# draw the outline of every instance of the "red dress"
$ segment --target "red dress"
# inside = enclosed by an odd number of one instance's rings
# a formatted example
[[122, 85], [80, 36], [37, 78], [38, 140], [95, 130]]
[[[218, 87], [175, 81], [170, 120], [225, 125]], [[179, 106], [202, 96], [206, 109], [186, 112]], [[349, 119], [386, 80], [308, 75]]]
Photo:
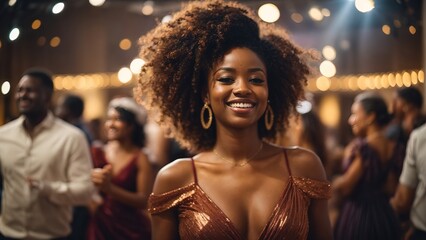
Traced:
[[[88, 231], [88, 240], [118, 240], [120, 239], [131, 240], [151, 239], [151, 229], [150, 220], [147, 214], [142, 210], [116, 200], [105, 194], [101, 194], [103, 200], [103, 204], [99, 206], [91, 220]], [[136, 192], [137, 167], [136, 163], [138, 156], [135, 156], [128, 165], [123, 168], [118, 174], [112, 177], [112, 183], [120, 187], [129, 191]], [[103, 150], [98, 148], [92, 149], [94, 165], [95, 167], [100, 168], [106, 165], [107, 163]]]

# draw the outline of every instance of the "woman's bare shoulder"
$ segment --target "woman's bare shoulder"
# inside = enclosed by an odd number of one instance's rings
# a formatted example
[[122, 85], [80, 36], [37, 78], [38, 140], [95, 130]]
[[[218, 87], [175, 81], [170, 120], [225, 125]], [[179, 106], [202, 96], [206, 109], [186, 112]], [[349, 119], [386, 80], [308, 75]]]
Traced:
[[156, 194], [160, 194], [186, 186], [194, 182], [194, 177], [192, 165], [192, 159], [188, 158], [183, 158], [181, 159], [177, 159], [172, 162], [161, 168], [156, 177], [155, 183], [154, 184], [154, 188], [153, 192]]
[[289, 164], [293, 176], [309, 178], [319, 180], [326, 180], [326, 176], [324, 168], [320, 159], [314, 152], [308, 149], [301, 147], [292, 147], [286, 148]]

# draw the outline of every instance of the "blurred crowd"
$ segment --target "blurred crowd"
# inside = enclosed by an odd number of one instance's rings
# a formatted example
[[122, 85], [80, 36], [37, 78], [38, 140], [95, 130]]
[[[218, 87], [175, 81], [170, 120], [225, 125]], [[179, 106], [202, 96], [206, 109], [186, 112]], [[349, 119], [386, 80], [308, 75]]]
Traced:
[[30, 68], [23, 73], [16, 87], [15, 99], [20, 116], [0, 127], [0, 173], [1, 187], [0, 240], [25, 239], [73, 240], [202, 239], [342, 239], [346, 240], [369, 239], [426, 239], [426, 119], [422, 113], [423, 95], [417, 87], [396, 88], [391, 102], [387, 102], [379, 92], [362, 91], [352, 100], [347, 123], [352, 132], [350, 141], [343, 143], [334, 135], [344, 129], [331, 129], [321, 122], [313, 95], [306, 95], [304, 88], [311, 72], [309, 61], [315, 55], [296, 46], [282, 29], [259, 20], [253, 12], [242, 4], [219, 0], [207, 1], [191, 1], [166, 24], [160, 24], [153, 30], [140, 38], [140, 57], [145, 61], [132, 95], [116, 96], [110, 99], [104, 111], [105, 119], [84, 119], [85, 101], [80, 95], [66, 92], [55, 98], [52, 73], [44, 69]]
[[[72, 155], [65, 164], [47, 163], [48, 167], [38, 166], [22, 166], [23, 170], [35, 179], [27, 179], [34, 188], [73, 207], [72, 214], [56, 216], [66, 220], [58, 225], [68, 237], [54, 239], [150, 239], [150, 217], [147, 211], [148, 200], [158, 170], [175, 159], [189, 157], [195, 154], [182, 147], [168, 135], [167, 130], [159, 126], [151, 115], [130, 96], [117, 96], [111, 100], [106, 111], [107, 118], [103, 120], [87, 121], [83, 120], [84, 99], [76, 94], [62, 94], [52, 107], [48, 104], [53, 90], [36, 80], [47, 76], [37, 70], [29, 70], [21, 80], [17, 95], [18, 106], [22, 114], [33, 120], [35, 125], [34, 135], [44, 131], [36, 126], [46, 116], [52, 121], [60, 121], [60, 126], [52, 132], [47, 146], [40, 147], [47, 158], [76, 154], [69, 151], [76, 147], [85, 154], [87, 148], [87, 162], [73, 162]], [[288, 130], [277, 138], [275, 144], [285, 147], [298, 146], [314, 151], [321, 160], [332, 187], [332, 197], [329, 201], [329, 215], [336, 239], [347, 239], [348, 234], [357, 239], [355, 229], [363, 229], [361, 225], [372, 226], [383, 234], [380, 239], [387, 239], [391, 235], [406, 239], [416, 234], [424, 238], [424, 203], [426, 199], [423, 190], [416, 189], [422, 176], [416, 177], [421, 171], [418, 167], [425, 166], [424, 159], [419, 159], [418, 148], [426, 148], [425, 141], [416, 139], [425, 135], [425, 118], [422, 114], [423, 95], [416, 87], [396, 89], [392, 102], [388, 105], [378, 92], [363, 92], [354, 98], [348, 123], [352, 130], [353, 140], [346, 146], [342, 146], [320, 120], [311, 95], [304, 100], [310, 101], [312, 107], [306, 111], [295, 111], [290, 119]], [[48, 175], [53, 179], [36, 179], [37, 171], [80, 171], [73, 173], [77, 183], [88, 185], [76, 187], [75, 192], [55, 184], [63, 177], [57, 172]], [[26, 193], [8, 193], [7, 187], [2, 196], [3, 205], [0, 229], [3, 235], [9, 234], [7, 215], [14, 207], [8, 194], [24, 197]], [[2, 158], [9, 158], [6, 141], [13, 129], [3, 127], [0, 132]], [[6, 168], [2, 167], [3, 184], [12, 184]], [[35, 211], [44, 210], [38, 214], [52, 215], [39, 202], [39, 207], [29, 207]], [[81, 132], [75, 145], [69, 139], [75, 136], [75, 131]], [[33, 227], [37, 237], [37, 222], [23, 224]], [[32, 143], [25, 154], [31, 154], [37, 143]], [[6, 166], [19, 167], [18, 163], [2, 162]], [[75, 180], [65, 177], [64, 184]], [[69, 140], [63, 143], [61, 136]], [[89, 197], [80, 197], [89, 192]], [[26, 141], [17, 137], [17, 141]]]

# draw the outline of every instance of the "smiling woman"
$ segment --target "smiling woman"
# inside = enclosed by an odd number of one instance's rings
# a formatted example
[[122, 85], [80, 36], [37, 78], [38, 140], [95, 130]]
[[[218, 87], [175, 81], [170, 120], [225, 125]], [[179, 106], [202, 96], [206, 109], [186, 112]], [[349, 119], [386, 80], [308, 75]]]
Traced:
[[[268, 88], [266, 74], [266, 68], [260, 58], [251, 50], [247, 48], [235, 48], [230, 51], [214, 68], [208, 82], [208, 92], [205, 97], [204, 102], [211, 106], [217, 122], [222, 124], [216, 124], [217, 128], [223, 124], [235, 127], [252, 127], [257, 128], [257, 121], [261, 118], [265, 111], [267, 103], [268, 93]], [[255, 133], [257, 129], [253, 129]]]
[[150, 219], [144, 211], [146, 209], [148, 197], [152, 188], [153, 172], [147, 154], [141, 149], [144, 145], [145, 139], [145, 135], [143, 129], [146, 119], [145, 111], [131, 98], [122, 97], [113, 99], [109, 105], [105, 127], [108, 143], [102, 147], [93, 147], [92, 154], [95, 168], [92, 172], [92, 181], [99, 190], [101, 198], [92, 204], [93, 215], [88, 230], [88, 240], [115, 239], [149, 239], [151, 235], [150, 230]]
[[285, 129], [290, 114], [295, 110], [309, 71], [303, 51], [293, 44], [282, 29], [263, 23], [247, 8], [240, 4], [218, 0], [191, 3], [175, 14], [169, 23], [161, 24], [141, 39], [140, 57], [147, 61], [142, 69], [138, 86], [135, 90], [140, 101], [150, 110], [160, 115], [159, 122], [170, 130], [172, 135], [183, 145], [199, 153], [195, 157], [176, 160], [163, 168], [157, 176], [149, 203], [152, 219], [154, 239], [305, 239], [310, 235], [314, 239], [331, 239], [331, 232], [327, 212], [327, 200], [330, 190], [321, 162], [314, 153], [300, 148], [282, 148], [268, 143], [280, 131]]
[[387, 139], [383, 132], [390, 119], [386, 104], [383, 98], [372, 92], [364, 92], [356, 97], [351, 109], [351, 114], [348, 121], [356, 138], [348, 145], [344, 163], [344, 173], [340, 176], [333, 180], [333, 189], [336, 197], [340, 198], [343, 203], [335, 228], [335, 239], [402, 239], [398, 221], [389, 203], [390, 197], [394, 194], [402, 164], [403, 157], [401, 145]]

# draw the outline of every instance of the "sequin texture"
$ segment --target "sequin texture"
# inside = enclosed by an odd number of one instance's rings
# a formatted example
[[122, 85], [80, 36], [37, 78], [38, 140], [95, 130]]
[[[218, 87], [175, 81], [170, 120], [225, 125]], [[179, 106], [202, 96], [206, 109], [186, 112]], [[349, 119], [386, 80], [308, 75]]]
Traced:
[[[158, 195], [151, 195], [149, 201], [150, 206], [149, 212], [154, 215], [172, 209], [176, 208], [179, 215], [179, 233], [181, 239], [243, 239], [232, 223], [221, 210], [195, 182], [184, 187]], [[313, 179], [290, 176], [287, 184], [279, 201], [275, 207], [269, 220], [258, 239], [307, 239], [309, 229], [308, 218], [308, 210], [311, 199], [326, 199], [330, 197], [331, 191], [330, 183]]]

